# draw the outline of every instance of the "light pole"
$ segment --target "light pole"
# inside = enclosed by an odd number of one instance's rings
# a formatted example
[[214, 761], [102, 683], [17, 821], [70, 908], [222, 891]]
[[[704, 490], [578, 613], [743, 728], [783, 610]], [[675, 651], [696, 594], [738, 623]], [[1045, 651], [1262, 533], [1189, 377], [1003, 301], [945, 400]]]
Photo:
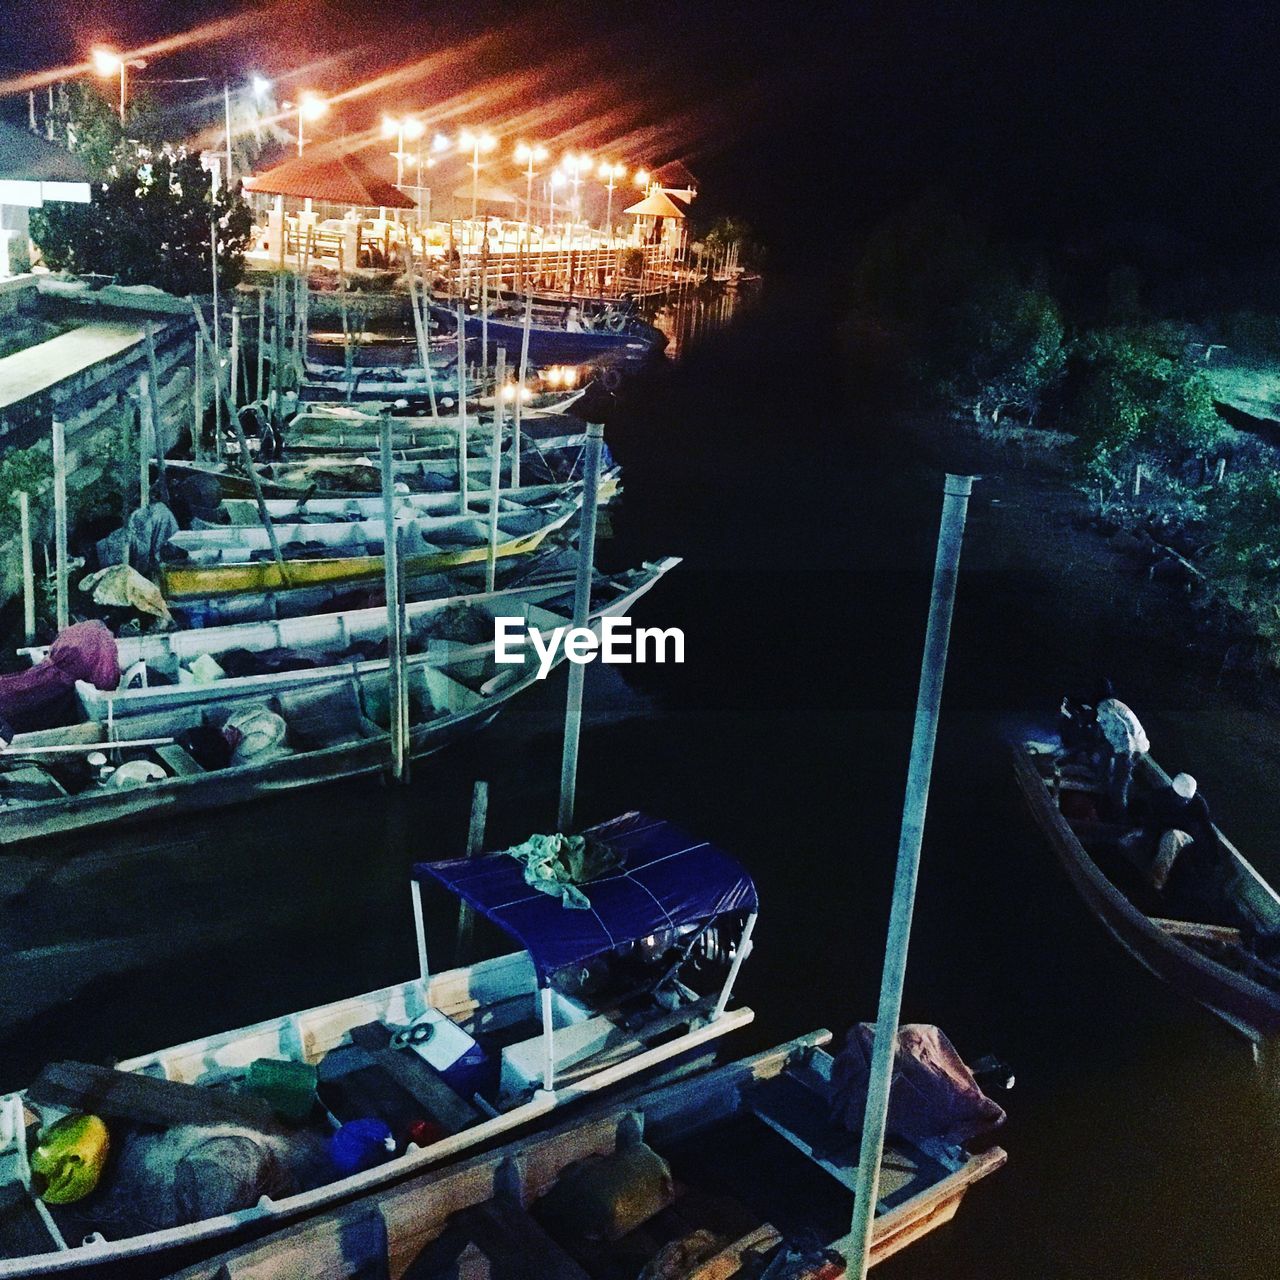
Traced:
[[[592, 158], [584, 153], [579, 155], [569, 154], [564, 157], [561, 163], [565, 171], [570, 177], [573, 192], [572, 201], [572, 207], [575, 223], [580, 214], [579, 203], [579, 190], [583, 180], [583, 174], [590, 172], [594, 164]], [[572, 243], [575, 234], [571, 227], [570, 238]]]
[[[425, 126], [420, 119], [412, 117], [395, 117], [384, 113], [382, 120], [382, 134], [384, 138], [397, 137], [397, 148], [394, 154], [396, 161], [396, 188], [402, 188], [404, 180], [404, 166], [406, 158], [405, 145], [406, 140], [419, 140], [425, 132]], [[399, 211], [397, 211], [397, 222], [399, 219]]]
[[598, 176], [607, 180], [607, 192], [606, 239], [612, 241], [612, 221], [611, 223], [613, 194], [618, 179], [625, 177], [626, 167], [620, 163], [610, 163], [602, 160], [597, 170]]
[[[233, 179], [231, 96], [229, 81], [224, 77], [224, 105], [226, 176], [226, 188], [230, 190]], [[260, 104], [271, 87], [270, 81], [257, 74], [251, 76], [248, 88], [256, 104]]]
[[546, 159], [549, 153], [546, 147], [540, 144], [528, 144], [521, 142], [514, 151], [517, 162], [526, 164], [526, 224], [531, 227], [532, 220], [532, 197], [533, 181], [536, 175], [534, 165]]
[[106, 78], [119, 75], [119, 94], [118, 113], [122, 127], [125, 122], [127, 94], [127, 68], [143, 69], [147, 65], [144, 59], [132, 59], [107, 48], [97, 48], [92, 51], [92, 60], [94, 68], [98, 75]]
[[471, 166], [473, 170], [471, 219], [473, 238], [475, 224], [478, 214], [478, 177], [481, 165], [480, 154], [492, 150], [497, 144], [496, 138], [488, 132], [474, 133], [470, 130], [464, 130], [459, 137], [458, 146], [463, 150], [471, 149], [473, 155]]
[[308, 91], [301, 94], [297, 104], [287, 102], [283, 104], [285, 110], [296, 107], [298, 118], [297, 153], [300, 158], [303, 154], [304, 142], [304, 121], [315, 121], [324, 116], [329, 108], [329, 104], [317, 94]]

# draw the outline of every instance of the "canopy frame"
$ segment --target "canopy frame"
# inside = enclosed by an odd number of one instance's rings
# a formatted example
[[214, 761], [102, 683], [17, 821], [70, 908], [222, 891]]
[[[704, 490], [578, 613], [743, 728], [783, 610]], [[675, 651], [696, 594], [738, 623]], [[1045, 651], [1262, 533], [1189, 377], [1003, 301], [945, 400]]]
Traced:
[[[422, 995], [425, 1005], [430, 1008], [429, 990], [430, 976], [420, 871], [431, 876], [461, 900], [488, 918], [517, 942], [534, 962], [534, 994], [539, 1003], [544, 1044], [541, 1095], [554, 1096], [556, 1071], [553, 989], [551, 984], [552, 970], [537, 961], [527, 941], [508, 923], [499, 918], [481, 902], [475, 901], [433, 868], [433, 864], [418, 864], [410, 881]], [[739, 869], [749, 891], [740, 900], [736, 897], [702, 917], [706, 923], [745, 909], [747, 913], [726, 975], [707, 1021], [713, 1024], [724, 1015], [743, 964], [753, 949], [752, 937], [758, 916], [758, 905], [753, 884], [745, 872]], [[642, 815], [631, 813], [591, 830], [597, 830], [632, 820], [644, 821]], [[710, 846], [703, 842], [690, 845], [680, 852], [691, 853]], [[487, 859], [506, 857], [505, 853], [501, 851], [483, 856]], [[638, 941], [635, 937], [618, 939], [618, 943]], [[560, 906], [559, 911], [573, 910]], [[714, 850], [719, 857], [728, 858]]]

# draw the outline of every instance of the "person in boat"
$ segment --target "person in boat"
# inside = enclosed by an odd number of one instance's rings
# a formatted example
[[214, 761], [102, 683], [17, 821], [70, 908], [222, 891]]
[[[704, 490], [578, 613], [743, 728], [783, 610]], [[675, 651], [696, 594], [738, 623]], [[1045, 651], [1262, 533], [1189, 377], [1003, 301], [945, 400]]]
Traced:
[[1060, 708], [1058, 729], [1065, 759], [1091, 756], [1099, 741], [1095, 707], [1067, 693], [1063, 698]]
[[1146, 733], [1134, 712], [1116, 697], [1110, 679], [1102, 679], [1095, 700], [1095, 714], [1107, 790], [1111, 803], [1121, 817], [1128, 812], [1130, 791], [1134, 772], [1138, 759], [1149, 751], [1150, 745]]
[[1150, 872], [1153, 886], [1158, 890], [1164, 890], [1174, 867], [1183, 851], [1198, 843], [1206, 846], [1216, 841], [1209, 807], [1194, 778], [1186, 773], [1178, 773], [1169, 784], [1152, 794], [1149, 801], [1149, 818], [1145, 826], [1155, 839], [1156, 849]]

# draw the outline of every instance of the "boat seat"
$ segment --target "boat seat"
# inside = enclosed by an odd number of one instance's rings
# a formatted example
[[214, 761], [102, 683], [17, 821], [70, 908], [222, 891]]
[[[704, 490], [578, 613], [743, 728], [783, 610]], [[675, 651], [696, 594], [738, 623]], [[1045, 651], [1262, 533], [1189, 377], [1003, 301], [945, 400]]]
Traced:
[[[605, 1048], [612, 1038], [628, 1035], [604, 1014], [555, 1029], [553, 1044], [556, 1075]], [[542, 1083], [545, 1054], [544, 1036], [540, 1030], [537, 1035], [504, 1047], [501, 1054], [501, 1090], [504, 1095], [517, 1095]]]
[[203, 774], [205, 771], [195, 759], [180, 745], [176, 743], [156, 746], [155, 754], [173, 778]]
[[455, 1263], [473, 1245], [488, 1262], [491, 1280], [525, 1280], [535, 1276], [540, 1280], [590, 1280], [588, 1273], [562, 1249], [527, 1212], [512, 1204], [500, 1200], [472, 1206], [453, 1215], [446, 1230], [422, 1251], [404, 1274], [403, 1280], [440, 1280], [457, 1274]]
[[25, 1187], [20, 1182], [11, 1182], [0, 1185], [0, 1259], [19, 1258], [45, 1252], [51, 1252], [60, 1247], [54, 1238], [43, 1216]]
[[335, 687], [312, 690], [306, 689], [280, 693], [277, 699], [281, 714], [288, 726], [290, 736], [301, 749], [308, 749], [362, 740], [367, 736], [366, 722], [353, 686], [348, 680]]

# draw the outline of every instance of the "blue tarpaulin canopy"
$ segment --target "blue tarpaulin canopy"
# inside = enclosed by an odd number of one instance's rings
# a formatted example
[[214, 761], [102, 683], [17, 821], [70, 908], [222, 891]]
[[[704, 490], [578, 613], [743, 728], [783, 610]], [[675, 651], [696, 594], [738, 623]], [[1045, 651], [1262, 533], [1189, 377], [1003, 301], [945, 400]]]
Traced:
[[590, 909], [565, 909], [558, 898], [538, 891], [525, 882], [522, 863], [501, 852], [475, 858], [416, 864], [412, 872], [419, 881], [436, 880], [514, 938], [531, 954], [540, 982], [546, 984], [554, 971], [678, 925], [701, 924], [725, 913], [757, 910], [757, 895], [751, 877], [734, 858], [709, 843], [696, 840], [672, 824], [631, 811], [583, 833], [608, 845], [623, 857], [619, 868], [582, 886], [590, 901]]

